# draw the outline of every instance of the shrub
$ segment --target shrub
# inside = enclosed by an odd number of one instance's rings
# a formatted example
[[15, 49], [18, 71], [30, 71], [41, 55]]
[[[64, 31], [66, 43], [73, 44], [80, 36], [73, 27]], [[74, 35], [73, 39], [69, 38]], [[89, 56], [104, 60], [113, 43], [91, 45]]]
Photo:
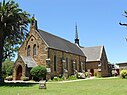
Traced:
[[87, 72], [85, 72], [85, 77], [88, 78], [89, 77], [89, 73]]
[[125, 78], [127, 75], [127, 70], [123, 70], [120, 72], [120, 76], [123, 78]]
[[98, 77], [97, 72], [94, 72], [94, 76], [97, 77]]
[[9, 76], [5, 78], [6, 80], [11, 81], [12, 81], [13, 77], [12, 79], [12, 76]]
[[53, 81], [60, 81], [60, 78], [58, 77], [54, 77]]
[[72, 75], [68, 77], [68, 80], [76, 80], [77, 79], [76, 76]]
[[29, 77], [23, 76], [20, 78], [24, 81], [28, 81], [29, 79]]
[[54, 77], [53, 81], [63, 81], [65, 79], [63, 77], [59, 78], [61, 77]]
[[33, 67], [30, 72], [30, 74], [34, 77], [32, 78], [36, 81], [38, 81], [45, 78], [46, 76], [47, 71], [45, 67], [43, 66], [35, 66], [37, 67]]

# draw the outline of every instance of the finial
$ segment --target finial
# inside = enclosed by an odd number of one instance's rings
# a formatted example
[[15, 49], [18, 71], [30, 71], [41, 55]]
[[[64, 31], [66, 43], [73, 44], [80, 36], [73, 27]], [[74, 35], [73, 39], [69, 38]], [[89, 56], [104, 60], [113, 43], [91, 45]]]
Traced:
[[32, 19], [33, 20], [35, 20], [35, 14], [33, 14]]
[[35, 14], [33, 14], [33, 17], [35, 17]]

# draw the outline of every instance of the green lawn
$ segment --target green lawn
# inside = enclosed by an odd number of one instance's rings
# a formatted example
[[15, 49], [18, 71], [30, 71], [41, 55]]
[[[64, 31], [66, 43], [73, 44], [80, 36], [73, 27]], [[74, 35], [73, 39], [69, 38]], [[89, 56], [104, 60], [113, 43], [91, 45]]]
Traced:
[[96, 79], [80, 81], [76, 82], [64, 83], [47, 83], [47, 89], [39, 89], [39, 85], [37, 84], [5, 84], [0, 86], [0, 95], [127, 95], [127, 79], [121, 79], [115, 78], [117, 79]]

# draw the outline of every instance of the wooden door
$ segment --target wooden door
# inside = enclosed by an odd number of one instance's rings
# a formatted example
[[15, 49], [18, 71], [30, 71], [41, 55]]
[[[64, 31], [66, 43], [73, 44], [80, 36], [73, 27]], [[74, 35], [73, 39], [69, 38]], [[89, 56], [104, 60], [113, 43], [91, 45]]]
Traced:
[[22, 74], [22, 66], [20, 64], [19, 67], [17, 69], [17, 75], [16, 80], [21, 80]]

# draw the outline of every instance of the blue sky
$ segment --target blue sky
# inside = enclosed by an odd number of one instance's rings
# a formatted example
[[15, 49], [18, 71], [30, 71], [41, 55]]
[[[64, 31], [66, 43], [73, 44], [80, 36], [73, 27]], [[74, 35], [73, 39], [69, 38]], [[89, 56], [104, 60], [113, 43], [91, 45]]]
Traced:
[[77, 23], [80, 42], [80, 45], [87, 47], [104, 45], [105, 47], [109, 62], [114, 63], [123, 62], [127, 61], [127, 43], [125, 39], [127, 35], [127, 28], [123, 27], [118, 24], [120, 21], [126, 23], [127, 23], [127, 18], [123, 17], [122, 15], [124, 12], [124, 10], [127, 10], [127, 0], [14, 0], [19, 3], [20, 8], [21, 8], [31, 14], [35, 14], [35, 16], [38, 22], [38, 27], [41, 29], [51, 33], [68, 40], [72, 42], [74, 42], [75, 32], [75, 23]]

